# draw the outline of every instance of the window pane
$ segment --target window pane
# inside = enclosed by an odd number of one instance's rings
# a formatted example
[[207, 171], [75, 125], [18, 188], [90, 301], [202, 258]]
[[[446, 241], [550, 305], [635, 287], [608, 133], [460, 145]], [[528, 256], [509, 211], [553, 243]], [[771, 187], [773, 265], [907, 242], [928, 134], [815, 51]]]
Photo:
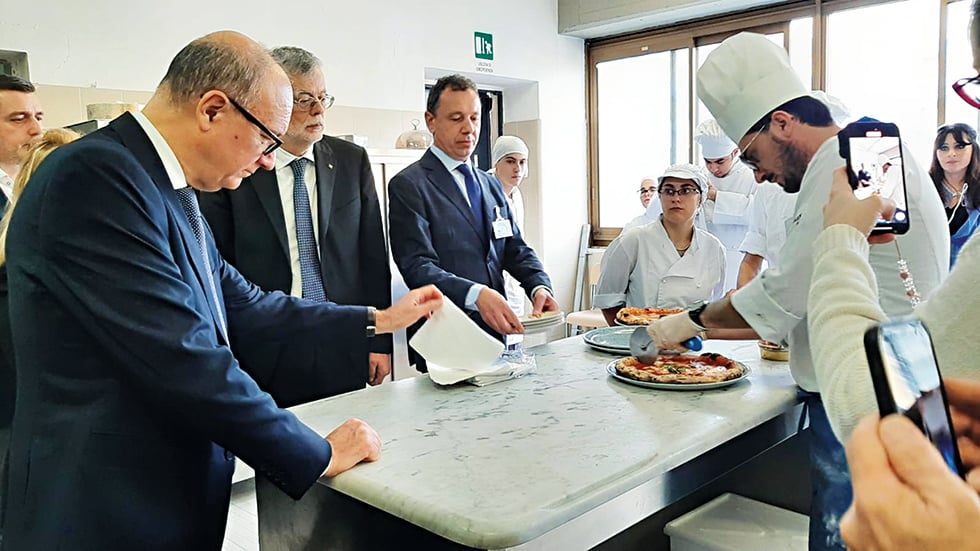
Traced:
[[868, 116], [882, 121], [897, 123], [903, 138], [921, 165], [927, 164], [936, 127], [936, 76], [938, 72], [937, 50], [939, 19], [939, 3], [934, 0], [908, 0], [832, 13], [827, 19], [827, 92], [839, 98], [849, 107], [852, 117]]
[[597, 65], [599, 213], [600, 227], [621, 227], [643, 212], [638, 191], [643, 177], [659, 175], [670, 163], [687, 161], [690, 155], [688, 122], [689, 104], [689, 66], [688, 49], [679, 49], [601, 63]]
[[947, 9], [947, 31], [946, 100], [944, 124], [963, 122], [971, 125], [976, 129], [980, 120], [980, 111], [971, 106], [961, 99], [951, 88], [952, 84], [964, 77], [974, 76], [978, 73], [973, 67], [973, 62], [968, 31], [970, 0], [964, 0], [949, 5]]
[[812, 52], [813, 30], [813, 17], [808, 17], [791, 21], [789, 27], [789, 55], [792, 66], [808, 86], [812, 83]]

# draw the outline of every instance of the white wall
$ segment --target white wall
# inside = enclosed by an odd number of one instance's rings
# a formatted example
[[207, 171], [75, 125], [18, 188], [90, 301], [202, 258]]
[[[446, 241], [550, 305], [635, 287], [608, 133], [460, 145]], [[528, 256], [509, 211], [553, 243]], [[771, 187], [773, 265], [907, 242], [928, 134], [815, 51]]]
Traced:
[[175, 53], [191, 39], [218, 29], [237, 29], [270, 46], [295, 45], [311, 50], [324, 59], [330, 92], [337, 96], [339, 105], [406, 111], [424, 111], [424, 87], [426, 68], [477, 75], [473, 47], [473, 31], [493, 33], [495, 52], [492, 75], [523, 82], [509, 99], [505, 87], [506, 120], [541, 119], [542, 148], [534, 162], [541, 178], [543, 204], [528, 211], [540, 216], [544, 230], [539, 252], [552, 276], [563, 307], [570, 307], [580, 226], [587, 221], [585, 93], [584, 45], [582, 39], [557, 35], [558, 19], [556, 0], [499, 0], [490, 3], [473, 0], [378, 0], [343, 2], [228, 0], [202, 1], [97, 0], [77, 3], [69, 0], [0, 0], [0, 49], [28, 51], [33, 81], [44, 84], [152, 91]]

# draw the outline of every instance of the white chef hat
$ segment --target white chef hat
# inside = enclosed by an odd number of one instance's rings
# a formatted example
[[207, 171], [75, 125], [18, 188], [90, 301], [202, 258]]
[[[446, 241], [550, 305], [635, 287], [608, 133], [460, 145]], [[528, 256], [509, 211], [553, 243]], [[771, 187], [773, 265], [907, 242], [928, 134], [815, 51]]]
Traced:
[[[501, 159], [510, 154], [515, 153], [520, 153], [527, 159], [529, 152], [527, 145], [520, 137], [506, 135], [498, 137], [494, 143], [492, 150], [492, 165], [495, 166]], [[525, 163], [524, 176], [527, 176], [527, 165]]]
[[657, 186], [659, 191], [662, 181], [666, 178], [674, 178], [692, 181], [699, 189], [702, 201], [707, 190], [708, 178], [704, 170], [699, 166], [686, 163], [680, 163], [669, 166], [662, 175], [657, 178]]
[[743, 32], [726, 39], [709, 55], [697, 73], [697, 87], [698, 97], [708, 108], [725, 134], [736, 141], [741, 140], [753, 125], [774, 109], [791, 100], [809, 94], [809, 90], [792, 67], [785, 49], [759, 34]]
[[812, 90], [810, 95], [827, 106], [830, 112], [832, 118], [835, 124], [842, 127], [846, 125], [851, 116], [849, 108], [838, 98], [828, 94], [822, 90]]
[[723, 132], [721, 128], [715, 120], [710, 119], [700, 123], [696, 130], [694, 140], [700, 144], [703, 158], [710, 160], [720, 159], [729, 155], [736, 149], [737, 145]]

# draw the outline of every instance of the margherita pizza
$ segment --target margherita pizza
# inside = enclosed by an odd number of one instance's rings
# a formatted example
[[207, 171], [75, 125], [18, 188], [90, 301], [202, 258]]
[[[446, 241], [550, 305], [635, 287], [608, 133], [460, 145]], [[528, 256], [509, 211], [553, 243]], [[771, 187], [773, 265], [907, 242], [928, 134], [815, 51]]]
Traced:
[[641, 364], [636, 357], [623, 358], [616, 363], [615, 368], [620, 375], [634, 380], [659, 383], [698, 384], [722, 382], [740, 377], [745, 373], [742, 365], [724, 356], [713, 353], [706, 353], [699, 356], [683, 355], [659, 355], [652, 365]]
[[658, 318], [665, 316], [682, 312], [682, 309], [644, 308], [625, 307], [618, 311], [616, 318], [620, 323], [627, 325], [648, 325]]

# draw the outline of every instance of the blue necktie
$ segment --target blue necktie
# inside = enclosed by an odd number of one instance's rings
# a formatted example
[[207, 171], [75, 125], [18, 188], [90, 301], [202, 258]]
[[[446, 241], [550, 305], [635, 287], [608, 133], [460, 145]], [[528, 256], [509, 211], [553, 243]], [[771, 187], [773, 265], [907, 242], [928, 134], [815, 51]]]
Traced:
[[295, 159], [290, 165], [294, 175], [293, 198], [302, 287], [302, 298], [316, 302], [325, 302], [326, 298], [322, 280], [310, 205], [309, 200], [309, 195], [305, 182], [305, 167], [308, 160], [301, 157]]
[[207, 280], [209, 284], [212, 299], [216, 307], [218, 318], [223, 334], [227, 336], [227, 327], [224, 317], [222, 304], [218, 299], [215, 283], [212, 274], [208, 249], [205, 243], [202, 216], [194, 190], [190, 186], [175, 190], [175, 191], [197, 241], [204, 260]]
[[476, 177], [472, 169], [468, 163], [462, 163], [455, 169], [464, 175], [464, 180], [471, 211], [477, 226], [480, 230], [482, 235], [486, 238], [486, 232], [485, 219], [483, 211], [483, 203], [481, 189]]

